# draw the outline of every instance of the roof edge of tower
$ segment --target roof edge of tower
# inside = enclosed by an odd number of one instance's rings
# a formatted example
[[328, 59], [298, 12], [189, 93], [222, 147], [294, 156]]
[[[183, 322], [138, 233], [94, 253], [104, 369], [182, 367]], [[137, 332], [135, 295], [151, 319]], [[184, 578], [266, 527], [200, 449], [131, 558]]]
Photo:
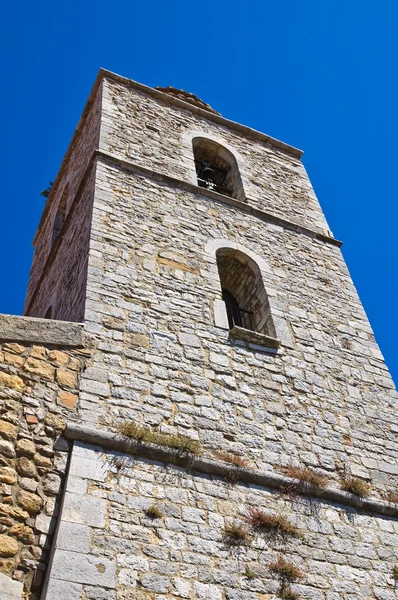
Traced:
[[211, 120], [235, 130], [247, 136], [271, 145], [299, 159], [301, 158], [304, 152], [302, 150], [288, 144], [252, 128], [228, 119], [217, 113], [183, 100], [158, 89], [151, 87], [115, 73], [106, 69], [100, 68], [95, 85], [97, 81], [108, 78], [134, 88], [155, 98], [159, 99], [168, 104], [174, 105], [184, 109], [203, 116]]

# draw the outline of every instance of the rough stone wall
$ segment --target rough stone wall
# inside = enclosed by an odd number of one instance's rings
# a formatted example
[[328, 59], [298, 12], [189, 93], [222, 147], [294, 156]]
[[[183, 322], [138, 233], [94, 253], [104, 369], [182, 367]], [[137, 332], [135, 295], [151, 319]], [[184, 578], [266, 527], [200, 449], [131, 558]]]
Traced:
[[[25, 305], [25, 314], [37, 317], [44, 317], [49, 306], [53, 304], [52, 318], [69, 321], [81, 321], [84, 313], [86, 273], [94, 179], [94, 172], [87, 173], [99, 140], [101, 108], [101, 85], [87, 110], [87, 114], [80, 124], [71, 152], [66, 155], [59, 175], [55, 181], [52, 192], [49, 196], [34, 244], [35, 248]], [[62, 195], [68, 185], [68, 198], [65, 223], [56, 244], [51, 249], [51, 244], [54, 221]]]
[[60, 320], [83, 322], [85, 301], [87, 273], [87, 266], [90, 236], [92, 203], [94, 194], [95, 166], [93, 166], [80, 197], [76, 200], [72, 210], [52, 251], [44, 277], [38, 282], [33, 294], [27, 304], [25, 314], [35, 317], [44, 317], [50, 305], [53, 309], [52, 318]]
[[[59, 435], [66, 423], [77, 419], [79, 377], [87, 355], [87, 351], [45, 344], [3, 342], [0, 346], [0, 571], [13, 579], [16, 596], [21, 598], [22, 590], [30, 600], [38, 600], [48, 562], [52, 536], [58, 512], [68, 459], [69, 443]], [[2, 591], [7, 594], [7, 587], [1, 578]]]
[[117, 82], [105, 80], [104, 85], [100, 148], [154, 171], [174, 176], [186, 181], [196, 181], [191, 141], [187, 140], [190, 134], [208, 136], [221, 144], [233, 149], [240, 156], [239, 167], [246, 196], [250, 204], [263, 210], [282, 215], [291, 220], [327, 233], [329, 229], [302, 163], [297, 159], [269, 145], [251, 139], [223, 126], [185, 110], [171, 106]]
[[[102, 203], [95, 208], [92, 247], [95, 253], [90, 260], [87, 300], [86, 327], [98, 345], [92, 361], [89, 378], [83, 375], [81, 416], [84, 422], [111, 426], [115, 419], [131, 419], [200, 438], [205, 443], [247, 456], [262, 469], [273, 469], [278, 463], [299, 462], [324, 470], [337, 483], [344, 468], [384, 489], [397, 483], [396, 441], [397, 417], [394, 407], [396, 392], [338, 247], [269, 225], [226, 205], [154, 181], [102, 163], [98, 167], [97, 189]], [[230, 345], [227, 330], [214, 326], [213, 304], [222, 297], [215, 256], [206, 254], [205, 246], [212, 237], [237, 242], [264, 258], [269, 268], [264, 287], [273, 291], [277, 314], [285, 317], [293, 339], [293, 348], [284, 347], [274, 356]]]
[[[272, 600], [281, 588], [281, 582], [268, 568], [281, 554], [303, 572], [303, 579], [289, 586], [303, 598], [314, 600], [349, 600], [368, 599], [391, 600], [395, 598], [393, 571], [398, 540], [398, 520], [377, 515], [362, 514], [345, 506], [281, 496], [273, 490], [252, 485], [232, 484], [220, 478], [153, 461], [78, 443], [75, 448], [68, 480], [63, 518], [57, 542], [47, 600], [172, 600]], [[253, 531], [244, 520], [250, 507], [272, 514], [283, 515], [297, 528], [303, 537], [283, 540]], [[230, 524], [242, 524], [252, 536], [251, 546], [231, 546], [225, 543], [223, 529]], [[161, 513], [154, 518], [145, 513], [154, 504]]]

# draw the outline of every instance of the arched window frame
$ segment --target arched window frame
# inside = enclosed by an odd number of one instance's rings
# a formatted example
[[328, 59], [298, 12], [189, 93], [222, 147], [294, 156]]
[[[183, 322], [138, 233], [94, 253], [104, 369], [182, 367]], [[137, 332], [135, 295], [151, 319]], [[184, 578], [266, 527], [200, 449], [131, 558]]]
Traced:
[[183, 152], [182, 159], [189, 174], [190, 182], [198, 187], [198, 177], [195, 159], [195, 154], [194, 147], [198, 140], [203, 140], [204, 143], [208, 142], [217, 146], [221, 157], [229, 163], [231, 167], [236, 173], [237, 179], [239, 183], [236, 187], [234, 198], [242, 202], [246, 202], [245, 185], [244, 183], [247, 178], [247, 174], [246, 163], [243, 157], [221, 137], [213, 135], [203, 131], [198, 130], [194, 131], [185, 132], [182, 139]]
[[246, 335], [247, 339], [252, 338], [254, 344], [267, 347], [267, 343], [272, 343], [273, 338], [284, 346], [290, 348], [294, 348], [293, 341], [289, 326], [282, 311], [278, 308], [279, 302], [277, 291], [270, 282], [274, 275], [270, 266], [263, 258], [238, 242], [234, 242], [226, 239], [210, 239], [205, 246], [205, 253], [208, 263], [207, 275], [212, 282], [216, 296], [213, 302], [213, 311], [214, 325], [230, 332], [230, 327], [225, 304], [222, 298], [222, 293], [221, 284], [218, 273], [217, 260], [217, 252], [223, 249], [227, 249], [236, 250], [247, 256], [249, 260], [253, 261], [257, 266], [264, 285], [268, 299], [275, 334], [275, 338], [255, 332], [249, 332], [253, 335]]

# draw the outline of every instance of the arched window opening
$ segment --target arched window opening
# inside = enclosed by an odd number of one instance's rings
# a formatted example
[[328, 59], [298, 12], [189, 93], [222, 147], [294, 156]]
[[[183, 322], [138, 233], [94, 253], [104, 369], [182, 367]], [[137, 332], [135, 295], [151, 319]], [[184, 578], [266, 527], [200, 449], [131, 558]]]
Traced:
[[261, 333], [271, 337], [275, 337], [275, 330], [271, 315], [269, 300], [265, 290], [260, 269], [256, 263], [244, 253], [230, 248], [222, 248], [217, 251], [217, 263], [222, 290], [222, 296], [225, 303], [230, 330], [235, 326]]
[[197, 137], [192, 140], [197, 180], [199, 186], [240, 200], [245, 202], [245, 196], [236, 158], [231, 152], [221, 145], [209, 139], [201, 137]]
[[66, 216], [66, 210], [68, 198], [68, 183], [63, 192], [54, 221], [52, 235], [51, 244], [51, 248], [53, 247], [56, 241], [59, 236], [64, 224]]

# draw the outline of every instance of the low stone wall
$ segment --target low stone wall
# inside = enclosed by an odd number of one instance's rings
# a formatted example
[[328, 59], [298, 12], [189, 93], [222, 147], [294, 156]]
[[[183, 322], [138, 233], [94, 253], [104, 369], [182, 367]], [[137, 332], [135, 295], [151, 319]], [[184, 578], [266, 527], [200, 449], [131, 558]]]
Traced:
[[[37, 600], [42, 586], [51, 546], [51, 538], [59, 508], [59, 501], [68, 462], [69, 443], [60, 435], [65, 426], [66, 420], [77, 420], [77, 411], [79, 378], [89, 351], [75, 347], [82, 343], [82, 333], [76, 324], [61, 323], [0, 315], [0, 339], [16, 338], [24, 341], [0, 343], [0, 568], [14, 592], [20, 588], [27, 594], [30, 600]], [[41, 338], [43, 343], [30, 343], [27, 339], [30, 335], [37, 342]]]
[[[240, 482], [231, 483], [219, 476], [128, 453], [75, 441], [65, 495], [46, 600], [164, 600], [168, 599], [225, 600], [271, 600], [281, 590], [282, 580], [270, 570], [270, 565], [281, 555], [301, 571], [303, 577], [288, 585], [299, 597], [314, 600], [347, 600], [370, 599], [391, 600], [395, 597], [393, 572], [398, 535], [398, 519], [324, 500], [283, 495], [268, 487]], [[299, 537], [289, 536], [285, 538], [253, 529], [244, 519], [252, 508], [283, 517], [296, 527]], [[243, 526], [249, 535], [247, 543], [229, 544], [225, 538], [225, 528], [232, 524]], [[153, 504], [159, 510], [157, 515], [147, 513]]]

